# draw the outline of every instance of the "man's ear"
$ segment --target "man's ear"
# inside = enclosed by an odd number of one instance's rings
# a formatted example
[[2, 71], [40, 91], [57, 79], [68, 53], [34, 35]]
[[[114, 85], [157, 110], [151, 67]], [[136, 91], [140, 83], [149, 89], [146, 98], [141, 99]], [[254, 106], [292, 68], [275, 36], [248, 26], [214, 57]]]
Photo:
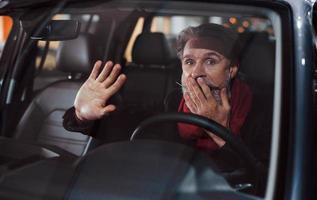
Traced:
[[229, 68], [230, 77], [233, 78], [237, 75], [238, 71], [238, 66], [236, 65], [234, 65]]

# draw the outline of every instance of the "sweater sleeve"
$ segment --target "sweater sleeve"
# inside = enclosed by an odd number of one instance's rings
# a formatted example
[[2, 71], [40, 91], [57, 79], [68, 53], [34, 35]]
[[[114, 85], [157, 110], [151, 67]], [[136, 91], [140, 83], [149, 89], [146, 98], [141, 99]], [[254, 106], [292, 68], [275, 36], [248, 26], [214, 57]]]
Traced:
[[79, 120], [76, 116], [74, 107], [72, 107], [68, 109], [63, 116], [63, 127], [67, 130], [73, 132], [80, 132], [86, 135], [90, 135], [90, 133], [93, 127], [94, 123], [94, 121], [86, 122], [84, 123], [79, 121]]

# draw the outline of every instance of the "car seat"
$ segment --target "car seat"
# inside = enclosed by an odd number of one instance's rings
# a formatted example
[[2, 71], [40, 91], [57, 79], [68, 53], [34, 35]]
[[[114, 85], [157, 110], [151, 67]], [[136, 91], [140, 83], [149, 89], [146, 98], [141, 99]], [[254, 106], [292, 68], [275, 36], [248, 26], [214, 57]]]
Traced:
[[64, 80], [58, 81], [51, 84], [37, 94], [28, 107], [21, 119], [16, 129], [15, 138], [47, 145], [56, 146], [78, 156], [85, 154], [89, 145], [91, 138], [80, 133], [70, 132], [64, 129], [62, 123], [62, 117], [66, 110], [72, 106], [77, 92], [84, 80], [84, 76], [89, 73], [99, 53], [97, 47], [93, 43], [93, 37], [89, 34], [80, 34], [79, 37], [74, 40], [65, 41], [61, 43], [57, 51], [56, 61], [57, 65], [57, 69], [67, 73], [68, 75]]
[[177, 72], [181, 69], [180, 65], [175, 57], [173, 57], [173, 53], [164, 34], [160, 32], [147, 32], [139, 35], [136, 39], [132, 53], [132, 58], [133, 62], [126, 66], [125, 71], [128, 77], [127, 83], [123, 89], [123, 97], [126, 107], [129, 107], [130, 111], [134, 111], [133, 107], [135, 107], [139, 110], [150, 110], [154, 112], [161, 112], [164, 108], [164, 98], [169, 92], [177, 86], [175, 82], [177, 78]]
[[111, 142], [129, 139], [133, 131], [141, 121], [148, 117], [159, 113], [164, 112], [164, 100], [167, 94], [177, 86], [175, 81], [178, 77], [181, 68], [178, 59], [177, 59], [171, 55], [174, 55], [163, 33], [157, 32], [147, 32], [139, 34], [134, 44], [132, 51], [132, 63], [128, 63], [124, 68], [124, 72], [127, 76], [127, 81], [121, 91], [122, 103], [121, 109], [118, 111], [110, 115], [100, 126], [99, 130], [106, 130], [105, 133], [99, 133], [98, 138], [102, 138], [107, 142]]

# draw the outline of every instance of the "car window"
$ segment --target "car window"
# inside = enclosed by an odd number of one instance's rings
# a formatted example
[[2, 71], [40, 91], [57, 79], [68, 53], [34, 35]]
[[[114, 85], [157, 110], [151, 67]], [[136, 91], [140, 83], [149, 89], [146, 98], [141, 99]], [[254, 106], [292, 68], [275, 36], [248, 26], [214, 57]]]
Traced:
[[[276, 105], [276, 95], [280, 95], [277, 69], [281, 69], [280, 46], [282, 40], [280, 18], [275, 11], [259, 6], [213, 3], [181, 2], [159, 2], [145, 3], [114, 1], [104, 2], [92, 1], [72, 3], [56, 11], [47, 5], [21, 10], [18, 28], [24, 33], [19, 42], [19, 59], [10, 78], [16, 82], [6, 90], [10, 100], [3, 115], [8, 126], [2, 128], [2, 134], [20, 141], [34, 143], [53, 152], [46, 157], [41, 154], [40, 161], [45, 157], [50, 163], [52, 155], [67, 156], [71, 167], [61, 168], [63, 177], [55, 176], [59, 169], [47, 171], [52, 177], [68, 179], [64, 181], [58, 181], [72, 199], [77, 199], [82, 192], [85, 200], [101, 192], [106, 197], [118, 197], [122, 195], [137, 199], [139, 194], [147, 200], [148, 194], [140, 192], [141, 183], [150, 188], [149, 192], [165, 196], [159, 191], [173, 188], [174, 181], [180, 197], [194, 191], [196, 187], [209, 188], [209, 182], [218, 191], [217, 182], [227, 190], [245, 197], [249, 195], [264, 197], [266, 188], [271, 157], [272, 134], [279, 134], [273, 126], [273, 115], [280, 112]], [[110, 112], [90, 120], [78, 116], [79, 97], [86, 88], [90, 88], [89, 101], [104, 106], [109, 105]], [[102, 69], [108, 59], [121, 66], [121, 71], [127, 78], [121, 89], [113, 90], [116, 74]], [[79, 25], [73, 29], [61, 28], [57, 31], [44, 21]], [[204, 26], [211, 27], [214, 32], [210, 35], [192, 36], [194, 30], [203, 32]], [[186, 31], [191, 38], [181, 46], [180, 32], [189, 27], [195, 27]], [[97, 60], [102, 61], [101, 69], [95, 68], [95, 75], [90, 73]], [[103, 93], [97, 91], [97, 86], [89, 83], [92, 79], [105, 89]], [[43, 14], [43, 9], [56, 12], [50, 18]], [[184, 114], [183, 118], [173, 119], [175, 113]], [[51, 39], [55, 34], [61, 34], [63, 39]], [[96, 77], [101, 74], [110, 75], [109, 79]], [[195, 113], [204, 119], [193, 119]], [[42, 167], [35, 158], [35, 167]], [[96, 99], [110, 94], [108, 99]], [[150, 153], [159, 154], [156, 160]], [[38, 193], [46, 190], [39, 186]], [[135, 184], [131, 183], [136, 179], [141, 181]], [[200, 124], [185, 124], [189, 121]], [[40, 179], [49, 184], [56, 183]], [[226, 114], [215, 115], [216, 111]], [[111, 184], [103, 182], [108, 180], [112, 180]], [[141, 124], [141, 132], [136, 128]], [[76, 36], [67, 38], [71, 33]], [[21, 167], [21, 175], [25, 172]], [[150, 124], [157, 120], [157, 124]], [[166, 183], [171, 178], [172, 182]]]
[[12, 21], [11, 17], [7, 16], [1, 16], [1, 55], [6, 41], [11, 30], [12, 26]]
[[142, 30], [144, 22], [144, 18], [142, 17], [140, 18], [139, 18], [135, 26], [130, 38], [127, 46], [125, 52], [124, 56], [127, 62], [132, 62], [132, 51], [133, 45], [137, 36], [142, 32]]
[[[34, 85], [33, 89], [35, 92], [40, 90], [46, 87], [52, 83], [63, 80], [67, 78], [71, 77], [71, 74], [57, 69], [56, 66], [56, 53], [60, 47], [60, 41], [47, 41], [39, 40], [37, 45], [38, 51], [35, 64], [36, 71], [35, 74]], [[76, 19], [81, 22], [81, 26], [80, 33], [85, 33], [85, 32], [89, 33], [94, 34], [95, 30], [95, 25], [99, 20], [99, 16], [97, 15], [84, 14], [80, 15], [58, 14], [51, 19], [56, 20], [63, 20]]]
[[[317, 15], [316, 10], [317, 12], [316, 8], [317, 8], [316, 4], [314, 4], [313, 14], [312, 16], [312, 20], [313, 30], [312, 30], [314, 34], [314, 40], [315, 54], [317, 51], [317, 38], [316, 34], [317, 26]], [[314, 96], [314, 107], [316, 111], [317, 109], [317, 100], [316, 96], [317, 98], [316, 92], [317, 94], [317, 64], [315, 60], [314, 75], [313, 86], [315, 95]]]
[[[11, 30], [13, 21], [12, 22], [12, 18], [9, 16], [0, 16], [0, 59], [2, 56], [3, 50], [6, 42]], [[5, 69], [2, 67], [0, 67], [0, 90], [2, 86], [2, 82], [4, 77]]]

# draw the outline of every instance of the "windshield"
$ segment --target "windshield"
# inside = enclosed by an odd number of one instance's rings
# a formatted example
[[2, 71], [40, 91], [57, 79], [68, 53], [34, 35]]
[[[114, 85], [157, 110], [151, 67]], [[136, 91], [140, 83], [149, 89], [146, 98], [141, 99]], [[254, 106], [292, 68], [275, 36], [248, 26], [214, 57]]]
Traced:
[[8, 83], [2, 91], [2, 97], [6, 99], [2, 132], [4, 145], [9, 140], [8, 150], [1, 152], [2, 164], [7, 167], [4, 178], [0, 185], [4, 194], [19, 193], [31, 198], [46, 197], [77, 199], [111, 198], [138, 199], [181, 199], [206, 192], [207, 197], [226, 191], [226, 195], [237, 194], [237, 198], [247, 198], [247, 194], [264, 197], [269, 169], [274, 98], [277, 43], [281, 40], [277, 15], [272, 11], [259, 7], [216, 3], [112, 1], [106, 2], [92, 1], [71, 3], [43, 17], [43, 10], [53, 10], [46, 6], [20, 10], [13, 13], [14, 27], [19, 33], [13, 50], [8, 48], [17, 59], [10, 58], [14, 64], [10, 68], [0, 71]]

